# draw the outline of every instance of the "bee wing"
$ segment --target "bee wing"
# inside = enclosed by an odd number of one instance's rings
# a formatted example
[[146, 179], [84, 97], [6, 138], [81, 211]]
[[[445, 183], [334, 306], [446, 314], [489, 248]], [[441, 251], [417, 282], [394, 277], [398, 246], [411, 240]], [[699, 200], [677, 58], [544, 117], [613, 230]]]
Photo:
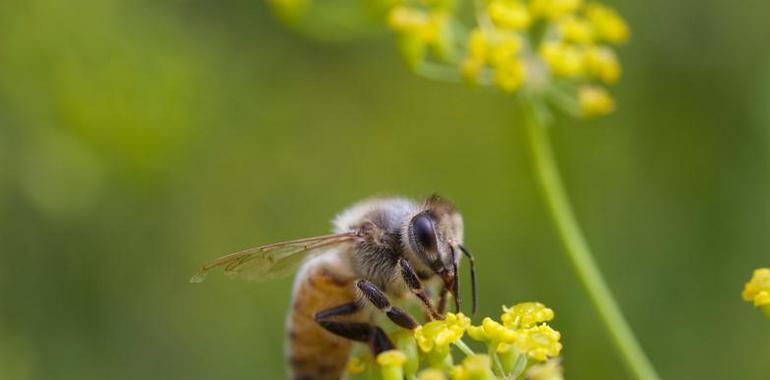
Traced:
[[352, 243], [358, 235], [355, 231], [337, 234], [327, 235], [276, 243], [247, 249], [220, 257], [206, 264], [191, 278], [190, 282], [199, 283], [203, 281], [210, 270], [219, 267], [224, 267], [225, 274], [229, 276], [262, 281], [284, 276], [290, 274], [305, 258], [316, 255], [335, 247]]

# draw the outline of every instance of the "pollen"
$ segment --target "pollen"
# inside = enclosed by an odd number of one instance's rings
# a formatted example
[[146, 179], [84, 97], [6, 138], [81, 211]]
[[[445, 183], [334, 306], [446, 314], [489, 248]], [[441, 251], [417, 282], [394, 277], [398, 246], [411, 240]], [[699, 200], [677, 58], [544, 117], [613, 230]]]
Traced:
[[770, 305], [770, 268], [761, 268], [754, 270], [751, 280], [745, 284], [742, 294], [743, 300], [751, 302], [757, 307]]
[[554, 311], [543, 304], [538, 302], [527, 302], [517, 304], [509, 308], [503, 305], [503, 313], [501, 316], [501, 320], [506, 327], [512, 329], [529, 328], [538, 324], [551, 321], [554, 317]]

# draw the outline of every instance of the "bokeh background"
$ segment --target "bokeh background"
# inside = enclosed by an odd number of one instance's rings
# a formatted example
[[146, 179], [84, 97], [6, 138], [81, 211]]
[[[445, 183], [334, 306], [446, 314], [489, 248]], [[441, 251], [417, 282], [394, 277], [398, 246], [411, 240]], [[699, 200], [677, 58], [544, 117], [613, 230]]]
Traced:
[[[468, 245], [477, 254], [480, 274], [481, 315], [498, 314], [499, 304], [538, 299], [557, 310], [555, 325], [564, 334], [566, 374], [570, 379], [618, 379], [629, 378], [563, 254], [531, 174], [523, 130], [510, 99], [497, 93], [418, 79], [405, 70], [387, 33], [335, 42], [311, 40], [274, 21], [265, 2], [254, 0], [76, 0], [7, 0], [0, 2], [0, 379], [283, 379], [283, 319], [289, 301], [290, 279], [261, 284], [231, 281], [217, 274], [200, 286], [187, 281], [201, 263], [220, 254], [261, 243], [325, 233], [334, 214], [354, 201], [375, 194], [402, 194], [418, 198], [436, 191], [454, 200], [465, 215]], [[612, 1], [633, 27], [633, 39], [621, 52], [625, 75], [614, 91], [620, 108], [610, 117], [588, 122], [560, 119], [552, 134], [566, 183], [597, 259], [638, 336], [664, 379], [770, 378], [770, 323], [738, 296], [753, 267], [770, 265], [770, 22], [770, 1]]]

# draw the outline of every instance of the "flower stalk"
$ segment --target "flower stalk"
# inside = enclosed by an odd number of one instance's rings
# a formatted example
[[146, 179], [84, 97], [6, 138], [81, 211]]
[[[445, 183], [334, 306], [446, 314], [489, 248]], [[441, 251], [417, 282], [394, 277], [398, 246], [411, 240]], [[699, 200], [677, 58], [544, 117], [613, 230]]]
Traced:
[[573, 212], [562, 183], [551, 145], [547, 126], [542, 115], [538, 115], [532, 107], [525, 106], [524, 118], [531, 152], [533, 169], [564, 248], [565, 252], [570, 260], [576, 273], [621, 355], [625, 363], [638, 380], [657, 380], [659, 377], [625, 319], [598, 267]]

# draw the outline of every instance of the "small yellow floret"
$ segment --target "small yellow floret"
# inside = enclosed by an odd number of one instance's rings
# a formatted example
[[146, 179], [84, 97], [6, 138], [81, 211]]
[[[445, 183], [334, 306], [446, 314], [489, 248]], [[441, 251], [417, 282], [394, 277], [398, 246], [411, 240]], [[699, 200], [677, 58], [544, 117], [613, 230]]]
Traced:
[[454, 380], [493, 380], [496, 378], [491, 369], [491, 360], [489, 356], [480, 354], [467, 356], [464, 360], [461, 365], [453, 367], [451, 374], [451, 378]]
[[583, 86], [578, 90], [578, 95], [581, 111], [584, 117], [594, 117], [606, 115], [614, 110], [614, 102], [609, 94], [604, 88], [596, 86]]
[[561, 337], [560, 333], [547, 325], [543, 324], [538, 326], [527, 329], [517, 330], [515, 333], [514, 345], [520, 351], [527, 354], [529, 357], [539, 361], [543, 361], [549, 358], [558, 356], [562, 348], [562, 344], [559, 342]]
[[485, 61], [470, 57], [461, 63], [461, 71], [464, 79], [468, 82], [473, 84], [477, 83], [479, 75], [484, 67], [484, 62]]
[[346, 366], [346, 372], [349, 374], [354, 375], [363, 373], [367, 367], [367, 362], [356, 356], [356, 357], [351, 357]]
[[522, 44], [520, 37], [511, 33], [499, 32], [494, 34], [487, 40], [489, 48], [487, 49], [488, 59], [491, 65], [496, 66], [506, 64], [515, 58], [517, 53], [521, 50]]
[[566, 16], [559, 20], [558, 25], [559, 31], [561, 32], [564, 39], [569, 42], [580, 43], [586, 44], [592, 42], [593, 38], [593, 33], [591, 25], [587, 20], [576, 16]]
[[418, 380], [446, 380], [446, 376], [445, 376], [444, 372], [439, 369], [429, 368], [422, 371], [418, 374]]
[[759, 268], [754, 271], [751, 280], [745, 284], [742, 294], [742, 298], [746, 301], [753, 302], [756, 307], [770, 305], [770, 268]]
[[576, 12], [582, 6], [582, 0], [532, 0], [530, 3], [530, 10], [533, 15], [546, 17], [551, 20], [556, 20], [564, 15]]
[[515, 0], [494, 0], [488, 5], [487, 12], [492, 20], [498, 27], [519, 30], [525, 29], [530, 25], [531, 19], [528, 9], [522, 2]]
[[408, 6], [398, 5], [391, 9], [387, 17], [387, 24], [394, 30], [401, 32], [416, 32], [427, 25], [429, 21], [429, 17], [427, 13], [420, 9]]
[[592, 75], [598, 78], [605, 83], [610, 84], [616, 83], [621, 74], [621, 66], [613, 50], [607, 47], [596, 46], [592, 46], [587, 49], [585, 62], [587, 71]]
[[470, 325], [470, 319], [465, 316], [461, 313], [447, 313], [444, 320], [435, 320], [415, 328], [414, 335], [418, 345], [422, 351], [427, 352], [431, 351], [448, 352], [450, 345], [456, 343], [464, 334], [466, 330]]
[[542, 363], [532, 366], [527, 372], [525, 377], [529, 380], [563, 380], [563, 369], [558, 359], [552, 359]]
[[628, 40], [630, 33], [628, 25], [615, 10], [598, 3], [591, 3], [586, 6], [585, 13], [587, 17], [593, 26], [597, 37], [605, 41], [617, 44], [622, 43]]
[[400, 367], [406, 362], [407, 358], [405, 354], [400, 351], [396, 350], [389, 350], [381, 353], [377, 356], [376, 360], [379, 365], [385, 367]]
[[523, 62], [519, 60], [511, 60], [498, 65], [495, 70], [494, 81], [497, 86], [504, 91], [510, 93], [515, 91], [522, 85], [525, 75], [525, 66]]
[[485, 342], [510, 342], [513, 340], [512, 331], [506, 328], [501, 324], [488, 317], [481, 322], [483, 323], [479, 326], [470, 326], [467, 331], [469, 336], [476, 341]]
[[468, 44], [469, 56], [472, 58], [478, 59], [483, 61], [486, 56], [486, 52], [488, 45], [483, 32], [480, 29], [476, 28], [471, 33], [468, 40]]
[[526, 302], [517, 304], [509, 308], [505, 306], [502, 307], [504, 312], [501, 316], [501, 320], [506, 327], [511, 329], [528, 328], [532, 327], [540, 323], [551, 321], [554, 317], [554, 313], [553, 310], [538, 302]]
[[580, 47], [555, 41], [550, 41], [542, 44], [540, 50], [540, 54], [554, 74], [558, 76], [569, 77], [576, 77], [582, 75], [585, 70], [585, 51]]

